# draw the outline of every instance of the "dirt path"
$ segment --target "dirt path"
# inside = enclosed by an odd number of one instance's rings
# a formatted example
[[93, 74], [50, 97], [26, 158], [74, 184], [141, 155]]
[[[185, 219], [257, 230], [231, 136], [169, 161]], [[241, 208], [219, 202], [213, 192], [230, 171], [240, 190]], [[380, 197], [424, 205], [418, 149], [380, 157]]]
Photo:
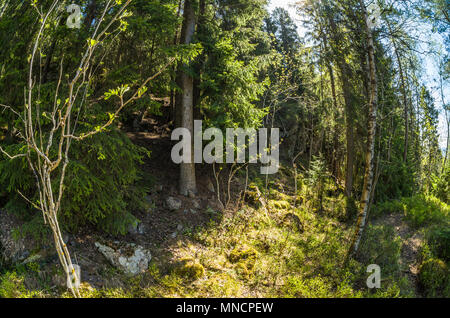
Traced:
[[392, 213], [375, 221], [377, 222], [375, 223], [393, 226], [395, 231], [396, 235], [400, 237], [402, 241], [401, 257], [400, 262], [404, 272], [413, 286], [415, 287], [415, 297], [422, 297], [418, 285], [419, 260], [418, 259], [420, 248], [423, 242], [423, 238], [422, 234], [410, 228], [407, 223], [403, 219], [403, 215], [399, 213]]

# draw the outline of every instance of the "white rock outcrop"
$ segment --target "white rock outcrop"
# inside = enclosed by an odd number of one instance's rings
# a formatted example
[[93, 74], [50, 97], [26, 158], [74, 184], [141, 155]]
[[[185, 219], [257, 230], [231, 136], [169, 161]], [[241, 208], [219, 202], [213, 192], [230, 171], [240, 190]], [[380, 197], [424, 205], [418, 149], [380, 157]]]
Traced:
[[125, 243], [121, 244], [115, 241], [111, 246], [104, 245], [98, 242], [95, 242], [95, 245], [98, 249], [112, 265], [123, 270], [127, 274], [131, 275], [135, 275], [143, 272], [147, 270], [149, 263], [151, 259], [151, 255], [150, 251], [146, 250], [141, 246], [131, 243]]

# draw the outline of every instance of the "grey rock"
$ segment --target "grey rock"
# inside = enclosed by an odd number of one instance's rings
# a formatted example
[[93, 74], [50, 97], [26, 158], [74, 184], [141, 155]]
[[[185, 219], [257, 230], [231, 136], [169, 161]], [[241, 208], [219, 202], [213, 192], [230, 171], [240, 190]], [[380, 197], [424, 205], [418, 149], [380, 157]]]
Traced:
[[224, 205], [219, 201], [215, 198], [214, 198], [208, 201], [207, 209], [208, 208], [210, 208], [214, 210], [222, 210], [224, 209]]
[[141, 223], [138, 224], [138, 228], [137, 230], [138, 234], [142, 235], [146, 234], [146, 228], [145, 224]]
[[137, 222], [133, 222], [135, 223], [130, 224], [128, 228], [128, 233], [133, 234], [137, 234], [138, 230], [138, 225], [140, 224]]
[[172, 238], [175, 238], [177, 236], [177, 232], [173, 232], [171, 235]]
[[62, 236], [63, 238], [63, 242], [64, 240], [65, 244], [69, 245], [70, 238], [69, 234], [65, 233], [64, 232]]
[[200, 203], [196, 200], [194, 200], [193, 199], [192, 204], [195, 209], [200, 209], [201, 207]]
[[188, 197], [193, 199], [197, 196], [196, 195], [193, 191], [188, 191]]
[[42, 259], [42, 255], [38, 254], [34, 254], [34, 255], [27, 257], [22, 263], [22, 264], [26, 264], [32, 262], [36, 262]]
[[178, 224], [177, 226], [177, 230], [180, 231], [183, 229], [183, 225], [182, 224]]
[[213, 184], [210, 179], [209, 181], [208, 179], [207, 183], [207, 187], [208, 191], [215, 193], [215, 189]]
[[135, 235], [138, 234], [142, 235], [146, 233], [146, 229], [145, 225], [141, 222], [136, 222], [135, 224], [131, 224], [128, 229], [128, 233]]
[[151, 259], [151, 255], [150, 251], [146, 250], [141, 246], [131, 243], [125, 243], [120, 246], [115, 246], [113, 247], [104, 245], [98, 242], [95, 242], [95, 245], [98, 249], [112, 265], [123, 270], [127, 274], [131, 275], [135, 275], [143, 272], [148, 269], [148, 265]]
[[170, 197], [170, 196], [166, 198], [166, 204], [169, 209], [173, 211], [173, 210], [177, 210], [181, 208], [182, 206], [182, 201], [180, 199], [172, 197]]
[[65, 287], [67, 283], [67, 279], [65, 274], [63, 275], [58, 274], [54, 274], [51, 279], [53, 285], [55, 285], [59, 287]]

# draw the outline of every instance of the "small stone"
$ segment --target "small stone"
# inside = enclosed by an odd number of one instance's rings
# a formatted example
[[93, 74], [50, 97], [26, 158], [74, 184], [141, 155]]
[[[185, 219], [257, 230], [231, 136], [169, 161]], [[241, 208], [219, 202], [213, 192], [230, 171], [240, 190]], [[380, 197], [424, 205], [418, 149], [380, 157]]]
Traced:
[[69, 243], [70, 238], [68, 234], [66, 233], [65, 233], [62, 235], [64, 243], [68, 245]]
[[210, 208], [214, 210], [222, 210], [224, 209], [224, 205], [219, 201], [215, 198], [214, 198], [210, 200], [209, 199], [207, 208]]
[[128, 233], [133, 234], [137, 234], [138, 230], [138, 225], [140, 225], [136, 222], [133, 222], [133, 223], [129, 225], [128, 229]]
[[177, 226], [177, 230], [180, 231], [182, 230], [183, 226], [182, 224], [178, 224]]
[[65, 286], [66, 286], [67, 282], [65, 274], [64, 275], [54, 274], [51, 280], [52, 280], [52, 284], [60, 287]]
[[172, 197], [167, 197], [166, 200], [166, 204], [169, 209], [173, 211], [173, 210], [177, 210], [181, 208], [182, 204], [182, 201], [180, 199]]
[[177, 232], [173, 232], [171, 235], [172, 238], [175, 238], [177, 236]]
[[199, 209], [201, 208], [200, 204], [197, 200], [193, 200], [192, 203], [192, 204], [195, 209]]
[[208, 180], [207, 185], [208, 192], [209, 191], [215, 193], [215, 189], [213, 184], [212, 184], [211, 180]]
[[141, 235], [142, 235], [146, 233], [146, 227], [142, 222], [138, 224], [137, 233]]
[[194, 199], [196, 196], [194, 192], [192, 191], [188, 191], [188, 197], [192, 199]]
[[42, 257], [42, 255], [38, 254], [34, 254], [23, 261], [22, 264], [26, 264], [31, 262], [35, 262], [39, 261]]

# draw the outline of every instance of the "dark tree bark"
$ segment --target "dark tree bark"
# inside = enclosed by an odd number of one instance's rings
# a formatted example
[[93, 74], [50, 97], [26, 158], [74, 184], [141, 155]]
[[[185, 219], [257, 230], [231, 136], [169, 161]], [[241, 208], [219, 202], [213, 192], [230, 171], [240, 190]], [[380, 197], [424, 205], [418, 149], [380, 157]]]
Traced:
[[401, 82], [401, 88], [403, 100], [404, 114], [405, 129], [404, 136], [403, 162], [407, 162], [408, 145], [409, 129], [408, 112], [408, 108], [406, 88], [405, 79], [404, 75], [402, 62], [400, 56], [398, 48], [393, 35], [390, 23], [386, 20], [394, 50], [396, 57], [399, 70], [399, 74]]
[[353, 181], [353, 176], [355, 153], [354, 144], [355, 146], [354, 135], [354, 113], [353, 100], [350, 83], [348, 82], [349, 67], [344, 61], [341, 65], [341, 75], [342, 87], [345, 103], [346, 134], [346, 146], [347, 150], [346, 159], [346, 169], [345, 192], [347, 197], [352, 197]]
[[91, 0], [87, 8], [87, 12], [86, 16], [84, 20], [84, 24], [86, 28], [89, 28], [91, 25], [94, 19], [97, 12], [97, 5], [96, 0]]
[[[180, 103], [180, 113], [178, 114], [180, 118], [180, 127], [187, 128], [191, 133], [192, 138], [193, 136], [193, 124], [194, 120], [193, 115], [193, 79], [186, 71], [180, 71], [180, 79], [179, 83], [182, 91]], [[195, 164], [193, 158], [194, 153], [191, 139], [191, 162], [187, 163], [181, 163], [180, 166], [179, 190], [181, 194], [187, 195], [197, 192], [196, 186], [195, 169]], [[191, 44], [195, 30], [196, 21], [195, 20], [195, 11], [192, 0], [185, 0], [183, 15], [184, 19], [182, 27], [180, 43], [185, 44]]]
[[353, 176], [355, 155], [354, 142], [355, 144], [354, 131], [354, 112], [355, 114], [353, 96], [351, 84], [349, 80], [351, 77], [351, 69], [347, 62], [345, 61], [344, 56], [336, 47], [342, 47], [342, 40], [339, 34], [335, 33], [338, 28], [333, 17], [328, 17], [331, 29], [330, 31], [331, 39], [335, 44], [331, 46], [335, 57], [340, 76], [345, 105], [346, 135], [346, 146], [347, 150], [346, 155], [346, 167], [345, 190], [346, 197], [352, 197], [353, 181]]
[[[201, 91], [200, 87], [201, 83], [201, 71], [204, 63], [205, 57], [202, 52], [196, 59], [194, 66], [196, 70], [196, 76], [194, 79], [193, 103], [194, 105], [194, 118], [200, 118], [201, 115], [200, 110]], [[204, 27], [206, 22], [205, 20], [206, 0], [199, 0], [199, 10], [197, 28], [197, 33], [199, 37], [205, 34]]]

